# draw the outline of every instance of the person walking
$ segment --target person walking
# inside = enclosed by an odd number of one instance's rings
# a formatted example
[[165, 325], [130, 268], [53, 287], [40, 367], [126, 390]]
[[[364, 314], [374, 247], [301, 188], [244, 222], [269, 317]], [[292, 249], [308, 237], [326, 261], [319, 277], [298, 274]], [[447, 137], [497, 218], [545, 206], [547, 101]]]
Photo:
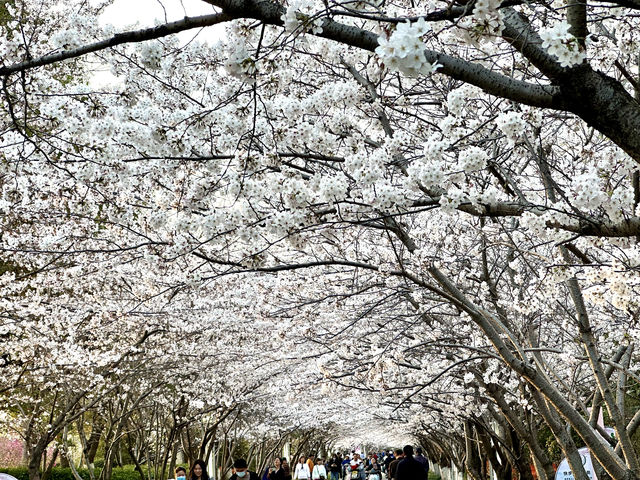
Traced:
[[389, 451], [385, 457], [383, 464], [383, 469], [385, 473], [388, 477], [389, 479], [391, 478], [388, 474], [389, 470], [389, 466], [390, 464], [394, 459], [393, 451], [389, 449]]
[[296, 465], [294, 473], [293, 480], [311, 480], [311, 472], [308, 465], [305, 461], [305, 457], [301, 456], [298, 463]]
[[176, 480], [186, 480], [187, 478], [187, 471], [185, 467], [179, 466], [177, 467], [176, 467], [174, 471]]
[[403, 449], [396, 449], [394, 453], [395, 459], [389, 463], [388, 478], [390, 480], [397, 480], [396, 472], [398, 465], [403, 458]]
[[312, 480], [327, 480], [327, 473], [326, 468], [324, 464], [324, 462], [321, 458], [317, 458], [316, 463], [312, 472]]
[[261, 480], [257, 473], [248, 470], [248, 465], [245, 459], [239, 458], [234, 461], [233, 466], [233, 473], [229, 480]]
[[342, 477], [346, 479], [350, 479], [351, 478], [350, 473], [350, 457], [348, 453], [346, 453], [341, 465], [342, 471]]
[[284, 474], [284, 480], [292, 480], [292, 476], [290, 467], [288, 461], [286, 457], [282, 457], [281, 461], [282, 465], [282, 469]]
[[275, 457], [274, 460], [273, 465], [268, 467], [267, 480], [285, 480], [285, 474], [280, 457]]
[[313, 454], [310, 454], [306, 462], [309, 468], [309, 472], [313, 472], [314, 468], [314, 462], [315, 458]]
[[342, 459], [340, 453], [336, 453], [330, 461], [329, 465], [330, 480], [338, 480], [340, 479]]
[[190, 480], [210, 480], [206, 470], [206, 465], [204, 461], [200, 459], [196, 460], [191, 468], [188, 478]]
[[395, 480], [429, 480], [422, 464], [413, 457], [414, 451], [412, 445], [406, 445], [403, 449], [404, 459], [398, 463]]
[[429, 468], [429, 462], [427, 457], [423, 455], [423, 451], [421, 447], [417, 447], [416, 450], [416, 454], [414, 458], [420, 463], [422, 464], [428, 478]]

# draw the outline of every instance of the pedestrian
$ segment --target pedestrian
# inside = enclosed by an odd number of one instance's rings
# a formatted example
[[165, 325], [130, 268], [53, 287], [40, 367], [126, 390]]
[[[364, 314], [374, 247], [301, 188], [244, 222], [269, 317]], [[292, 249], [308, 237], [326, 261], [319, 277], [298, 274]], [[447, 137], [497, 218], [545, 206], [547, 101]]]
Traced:
[[177, 466], [174, 471], [176, 480], [186, 480], [187, 474], [186, 468], [181, 466]]
[[298, 463], [296, 465], [294, 473], [293, 480], [311, 480], [311, 472], [308, 465], [305, 461], [305, 457], [301, 456]]
[[421, 447], [417, 447], [416, 450], [416, 454], [414, 458], [420, 463], [422, 464], [424, 469], [428, 477], [429, 469], [429, 462], [427, 457], [423, 455], [423, 451]]
[[273, 465], [268, 467], [267, 480], [285, 480], [285, 474], [280, 457], [274, 457]]
[[245, 459], [239, 458], [234, 461], [233, 466], [233, 473], [229, 480], [236, 480], [240, 479], [245, 480], [260, 480], [260, 479], [257, 473], [248, 470], [248, 465]]
[[306, 462], [309, 468], [309, 472], [313, 472], [314, 468], [314, 460], [315, 458], [313, 454], [310, 454]]
[[403, 449], [404, 459], [398, 463], [396, 474], [396, 480], [429, 480], [422, 464], [413, 457], [414, 451], [412, 445], [406, 445]]
[[347, 478], [349, 479], [351, 478], [350, 473], [350, 467], [349, 469], [350, 463], [350, 457], [348, 453], [345, 453], [344, 459], [341, 464], [342, 468], [342, 474], [343, 478]]
[[292, 480], [292, 476], [290, 467], [288, 461], [286, 457], [282, 457], [281, 461], [284, 474], [284, 480]]
[[381, 470], [376, 458], [372, 457], [370, 465], [365, 469], [366, 473], [368, 476], [368, 480], [381, 480]]
[[366, 478], [364, 471], [365, 466], [363, 461], [358, 453], [354, 453], [353, 458], [350, 463], [352, 474], [353, 479], [353, 472], [357, 472], [355, 478], [362, 480]]
[[200, 459], [196, 460], [191, 468], [188, 478], [191, 480], [210, 480], [206, 470], [206, 465], [204, 461]]
[[397, 467], [400, 462], [403, 458], [403, 450], [401, 449], [396, 449], [394, 453], [394, 455], [395, 459], [389, 463], [388, 478], [391, 480], [397, 480], [396, 473]]
[[389, 479], [391, 478], [388, 474], [389, 470], [389, 466], [392, 461], [394, 460], [393, 451], [390, 450], [385, 457], [383, 464], [383, 469], [385, 473]]
[[341, 469], [342, 459], [338, 451], [329, 462], [329, 471], [331, 480], [339, 480], [341, 476]]
[[316, 463], [312, 472], [312, 479], [315, 480], [327, 480], [327, 472], [324, 463], [323, 459], [319, 458], [316, 461]]

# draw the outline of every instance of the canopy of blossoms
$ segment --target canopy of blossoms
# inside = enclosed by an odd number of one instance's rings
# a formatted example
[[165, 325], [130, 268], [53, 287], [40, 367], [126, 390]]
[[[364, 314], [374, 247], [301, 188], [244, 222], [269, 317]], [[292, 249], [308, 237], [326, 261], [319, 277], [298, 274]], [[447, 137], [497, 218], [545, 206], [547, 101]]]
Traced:
[[[629, 0], [585, 2], [439, 1], [346, 2], [303, 0], [203, 0], [212, 13], [163, 22], [152, 28], [115, 28], [98, 20], [112, 2], [9, 0], [0, 4], [2, 101], [0, 141], [0, 313], [0, 423], [29, 437], [30, 476], [36, 480], [43, 453], [89, 412], [111, 402], [126, 411], [152, 397], [177, 426], [192, 415], [222, 426], [239, 407], [268, 412], [245, 423], [249, 438], [288, 424], [301, 429], [326, 425], [333, 429], [336, 444], [351, 444], [365, 436], [377, 444], [416, 437], [442, 462], [455, 463], [479, 480], [483, 458], [510, 474], [553, 476], [552, 459], [540, 443], [540, 432], [548, 433], [566, 455], [576, 478], [587, 479], [571, 429], [590, 448], [597, 468], [615, 478], [638, 478], [640, 466], [632, 439], [640, 423], [640, 412], [628, 402], [637, 386], [640, 201], [640, 127], [637, 1]], [[225, 25], [218, 41], [183, 41], [177, 32]], [[603, 409], [616, 436], [611, 440], [596, 419]], [[494, 453], [505, 447], [508, 466]], [[96, 71], [111, 72], [98, 86]]]

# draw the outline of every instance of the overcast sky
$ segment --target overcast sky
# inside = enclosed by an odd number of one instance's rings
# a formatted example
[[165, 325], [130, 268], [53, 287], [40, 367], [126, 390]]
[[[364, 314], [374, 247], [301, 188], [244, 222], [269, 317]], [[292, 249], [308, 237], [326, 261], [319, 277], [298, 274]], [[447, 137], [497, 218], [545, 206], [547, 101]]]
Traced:
[[[179, 20], [187, 16], [196, 16], [214, 13], [214, 7], [201, 0], [116, 0], [113, 4], [107, 8], [100, 19], [105, 24], [111, 23], [120, 30], [138, 24], [137, 28], [154, 26], [157, 20], [162, 22]], [[223, 29], [217, 26], [205, 29], [197, 35], [199, 40], [213, 40], [219, 37]], [[180, 36], [184, 41], [190, 40], [199, 30], [183, 32]]]
[[[137, 29], [154, 26], [159, 22], [180, 20], [186, 16], [196, 16], [214, 13], [214, 7], [201, 0], [115, 0], [113, 4], [106, 9], [100, 20], [102, 24], [113, 24], [118, 31]], [[183, 31], [178, 36], [185, 45], [195, 37], [202, 42], [213, 42], [219, 39], [224, 33], [224, 24], [194, 30]], [[91, 78], [91, 84], [99, 86], [118, 81], [110, 72], [108, 68], [96, 68]]]
[[124, 26], [139, 22], [141, 26], [149, 26], [153, 25], [155, 19], [172, 21], [180, 19], [186, 16], [192, 16], [213, 13], [214, 10], [212, 6], [201, 0], [116, 0], [113, 4], [106, 9], [102, 19], [105, 23], [111, 23], [116, 26]]

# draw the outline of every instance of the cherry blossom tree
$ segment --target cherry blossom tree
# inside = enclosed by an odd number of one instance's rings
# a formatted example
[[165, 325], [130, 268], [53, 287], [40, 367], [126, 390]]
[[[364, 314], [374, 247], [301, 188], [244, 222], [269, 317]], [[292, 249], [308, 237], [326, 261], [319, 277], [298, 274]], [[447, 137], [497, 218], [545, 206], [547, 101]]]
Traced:
[[[482, 479], [481, 458], [497, 461], [488, 445], [500, 443], [506, 460], [526, 478], [526, 465], [517, 462], [525, 443], [540, 478], [551, 477], [550, 460], [538, 442], [538, 430], [548, 428], [566, 455], [576, 478], [587, 479], [571, 430], [590, 448], [598, 470], [616, 478], [637, 478], [640, 470], [632, 438], [640, 422], [640, 413], [628, 410], [624, 399], [638, 376], [634, 353], [637, 338], [640, 176], [636, 2], [627, 0], [587, 3], [463, 2], [349, 2], [209, 0], [213, 14], [121, 33], [95, 20], [107, 3], [58, 2], [44, 12], [41, 1], [3, 3], [2, 209], [3, 311], [3, 390], [21, 386], [57, 398], [65, 384], [70, 392], [58, 422], [43, 422], [43, 447], [95, 402], [146, 368], [143, 391], [188, 382], [183, 391], [206, 410], [210, 391], [225, 392], [236, 384], [247, 398], [221, 396], [212, 405], [226, 408], [275, 396], [289, 409], [278, 417], [303, 428], [322, 421], [365, 427], [371, 437], [394, 423], [438, 439], [463, 426], [443, 454]], [[218, 44], [180, 43], [173, 33], [227, 23], [227, 34]], [[90, 72], [108, 65], [115, 80], [96, 89]], [[612, 440], [596, 421], [603, 408], [616, 434]], [[274, 390], [267, 380], [285, 371]], [[38, 405], [32, 391], [25, 403]], [[37, 450], [31, 478], [37, 478]]]

